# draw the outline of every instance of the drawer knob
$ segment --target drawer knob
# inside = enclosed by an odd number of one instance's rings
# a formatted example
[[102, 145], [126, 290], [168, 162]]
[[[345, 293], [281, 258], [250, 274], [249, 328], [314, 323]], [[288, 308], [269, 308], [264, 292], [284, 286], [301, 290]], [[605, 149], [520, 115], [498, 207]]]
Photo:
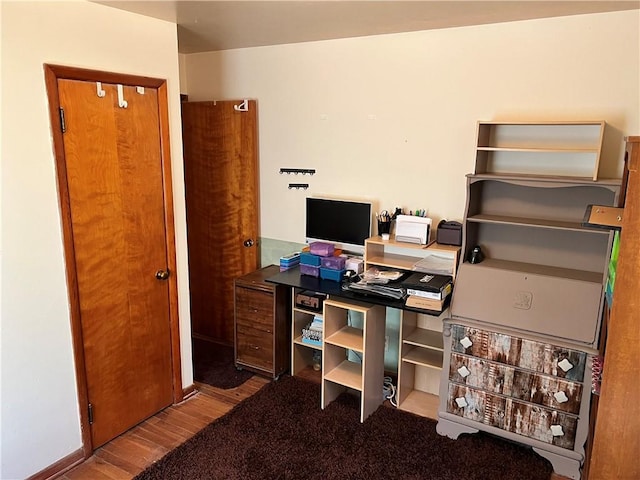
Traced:
[[460, 344], [466, 349], [470, 347], [474, 343], [466, 336], [460, 340]]
[[554, 437], [563, 436], [564, 434], [563, 430], [561, 425], [551, 425], [550, 429]]
[[462, 378], [465, 378], [470, 375], [471, 372], [469, 371], [467, 367], [463, 365], [457, 371]]
[[454, 400], [459, 408], [463, 408], [467, 406], [468, 404], [465, 398], [463, 397], [459, 397]]
[[569, 399], [565, 393], [566, 392], [560, 391], [553, 394], [553, 395], [557, 402], [559, 403], [563, 403], [568, 401]]
[[574, 365], [569, 361], [566, 358], [564, 359], [558, 363], [558, 366], [565, 372], [566, 372], [572, 368], [573, 368]]

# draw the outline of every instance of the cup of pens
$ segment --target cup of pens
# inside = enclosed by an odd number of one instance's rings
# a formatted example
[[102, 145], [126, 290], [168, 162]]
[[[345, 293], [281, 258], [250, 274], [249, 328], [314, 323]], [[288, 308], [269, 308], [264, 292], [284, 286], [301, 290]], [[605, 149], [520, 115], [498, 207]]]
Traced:
[[391, 223], [392, 219], [388, 212], [384, 211], [379, 214], [376, 214], [378, 226], [378, 233], [382, 238], [384, 240], [389, 240], [391, 227]]

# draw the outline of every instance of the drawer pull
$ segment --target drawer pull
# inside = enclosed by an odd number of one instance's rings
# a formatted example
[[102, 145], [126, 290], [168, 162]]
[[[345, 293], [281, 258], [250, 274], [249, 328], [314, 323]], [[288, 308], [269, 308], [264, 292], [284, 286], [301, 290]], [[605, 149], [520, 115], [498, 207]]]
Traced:
[[558, 366], [565, 372], [566, 372], [572, 368], [573, 368], [574, 365], [569, 361], [566, 358], [564, 359], [558, 363]]
[[471, 373], [466, 366], [462, 365], [457, 371], [460, 375], [462, 378], [466, 378]]
[[569, 399], [565, 393], [566, 392], [560, 391], [553, 394], [553, 395], [557, 402], [559, 403], [563, 403], [568, 401]]
[[551, 425], [550, 429], [554, 437], [563, 436], [564, 436], [564, 433], [561, 425]]
[[455, 401], [459, 408], [463, 408], [467, 406], [468, 404], [464, 397], [459, 397], [455, 399]]
[[465, 336], [465, 337], [460, 340], [460, 344], [466, 349], [470, 347], [473, 344], [469, 338]]

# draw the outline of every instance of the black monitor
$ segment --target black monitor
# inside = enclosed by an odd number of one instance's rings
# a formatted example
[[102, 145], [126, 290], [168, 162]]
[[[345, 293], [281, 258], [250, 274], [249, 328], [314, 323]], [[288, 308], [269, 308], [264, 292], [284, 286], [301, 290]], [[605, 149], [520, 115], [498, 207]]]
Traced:
[[322, 198], [316, 198], [308, 197], [306, 201], [306, 223], [305, 236], [307, 242], [322, 241], [333, 243], [337, 248], [341, 248], [345, 251], [363, 254], [365, 239], [371, 236], [372, 214], [372, 202], [338, 200]]

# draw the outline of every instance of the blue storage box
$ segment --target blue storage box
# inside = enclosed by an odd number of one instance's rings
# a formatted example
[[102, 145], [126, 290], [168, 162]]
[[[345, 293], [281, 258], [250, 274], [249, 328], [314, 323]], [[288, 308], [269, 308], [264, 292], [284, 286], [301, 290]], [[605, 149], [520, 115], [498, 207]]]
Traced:
[[345, 269], [338, 270], [320, 267], [320, 278], [333, 281], [340, 282], [345, 272]]
[[300, 264], [305, 265], [309, 265], [318, 267], [321, 265], [321, 261], [322, 257], [319, 256], [308, 252], [302, 252], [300, 255]]

